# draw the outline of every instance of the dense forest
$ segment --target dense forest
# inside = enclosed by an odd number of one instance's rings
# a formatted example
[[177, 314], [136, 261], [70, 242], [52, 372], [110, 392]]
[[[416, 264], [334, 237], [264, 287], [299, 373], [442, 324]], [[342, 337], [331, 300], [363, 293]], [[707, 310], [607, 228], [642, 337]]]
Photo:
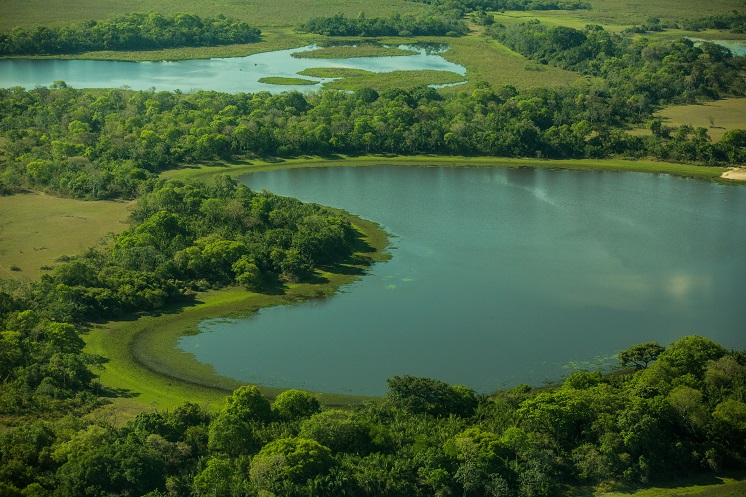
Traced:
[[[701, 471], [717, 471], [746, 466], [746, 353], [729, 351], [704, 338], [689, 335], [664, 348], [654, 343], [636, 345], [619, 355], [626, 372], [607, 377], [595, 372], [576, 371], [560, 387], [535, 389], [522, 385], [485, 398], [462, 386], [451, 386], [433, 379], [404, 376], [388, 379], [388, 391], [383, 400], [348, 409], [322, 409], [314, 395], [289, 389], [270, 402], [254, 387], [241, 387], [229, 396], [219, 413], [209, 414], [196, 404], [185, 404], [169, 412], [142, 413], [120, 429], [104, 421], [70, 416], [51, 421], [39, 420], [0, 434], [0, 492], [6, 496], [102, 496], [107, 495], [196, 496], [444, 496], [448, 495], [518, 497], [557, 496], [570, 485], [645, 483]], [[4, 317], [7, 324], [19, 323], [16, 316]]]
[[[579, 30], [531, 22], [509, 27], [489, 26], [490, 35], [530, 58], [593, 76], [588, 84], [561, 88], [536, 88], [520, 91], [510, 85], [496, 88], [480, 82], [471, 93], [463, 92], [443, 96], [431, 88], [394, 89], [379, 93], [369, 88], [346, 92], [226, 94], [204, 91], [193, 93], [111, 90], [81, 90], [68, 87], [62, 82], [50, 87], [0, 89], [0, 133], [5, 139], [0, 191], [8, 193], [28, 187], [80, 198], [133, 198], [140, 182], [178, 164], [248, 156], [291, 157], [300, 154], [420, 153], [522, 157], [569, 158], [644, 157], [714, 165], [737, 164], [746, 161], [746, 130], [730, 130], [719, 143], [711, 143], [707, 129], [684, 126], [671, 130], [651, 115], [659, 106], [746, 95], [746, 83], [743, 77], [746, 58], [733, 56], [727, 49], [711, 43], [697, 45], [685, 38], [672, 41], [633, 40], [612, 34], [595, 25]], [[626, 132], [627, 127], [647, 125], [653, 133], [649, 136], [636, 136]]]
[[468, 30], [465, 22], [458, 16], [430, 15], [418, 16], [394, 14], [386, 18], [376, 17], [366, 17], [363, 12], [356, 18], [349, 18], [340, 13], [330, 17], [315, 17], [300, 25], [297, 29], [302, 32], [321, 34], [329, 36], [361, 36], [365, 37], [388, 36], [455, 36], [465, 34]]
[[198, 15], [182, 13], [168, 16], [153, 12], [147, 14], [133, 13], [120, 16], [110, 21], [88, 21], [72, 27], [58, 27], [38, 26], [32, 29], [17, 27], [10, 33], [0, 33], [0, 55], [30, 55], [65, 54], [105, 50], [146, 50], [190, 46], [208, 46], [255, 42], [259, 40], [261, 32], [245, 23], [221, 16], [202, 19]]

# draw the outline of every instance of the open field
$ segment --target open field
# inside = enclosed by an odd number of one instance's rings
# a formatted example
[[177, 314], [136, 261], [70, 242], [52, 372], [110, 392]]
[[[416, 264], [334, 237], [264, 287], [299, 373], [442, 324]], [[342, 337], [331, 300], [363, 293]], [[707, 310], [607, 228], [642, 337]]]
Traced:
[[103, 237], [111, 232], [119, 232], [126, 228], [129, 202], [85, 201], [53, 197], [39, 192], [9, 196], [0, 196], [0, 278], [11, 278], [26, 277], [30, 279], [37, 279], [45, 272], [41, 266], [54, 266], [57, 258], [64, 255], [75, 255], [94, 245]]
[[451, 48], [441, 55], [449, 61], [467, 67], [466, 77], [469, 82], [465, 85], [442, 90], [446, 92], [466, 90], [470, 92], [477, 81], [486, 81], [494, 87], [509, 84], [521, 89], [538, 86], [567, 86], [587, 79], [576, 73], [549, 66], [540, 65], [511, 50], [494, 40], [479, 36], [467, 36], [458, 38], [433, 38], [427, 40], [439, 43], [449, 44]]
[[[684, 125], [689, 125], [695, 128], [700, 127], [706, 128], [713, 142], [719, 141], [727, 131], [734, 129], [746, 129], [746, 98], [739, 98], [735, 99], [726, 99], [699, 104], [672, 106], [655, 113], [655, 116], [660, 117], [666, 126], [677, 127]], [[645, 128], [637, 128], [629, 131], [632, 134], [640, 136], [649, 135], [650, 131]]]
[[[369, 263], [363, 262], [385, 260], [387, 256], [384, 250], [388, 245], [388, 236], [374, 223], [352, 217], [353, 224], [364, 236], [369, 251], [362, 255], [363, 260], [317, 273], [324, 283], [289, 284], [284, 295], [269, 295], [250, 292], [242, 288], [231, 288], [199, 294], [193, 305], [173, 307], [157, 315], [108, 323], [93, 330], [85, 338], [88, 352], [104, 356], [108, 361], [99, 378], [104, 390], [110, 393], [112, 403], [102, 410], [114, 412], [123, 421], [144, 410], [169, 409], [188, 401], [214, 408], [220, 407], [225, 396], [240, 385], [238, 381], [218, 376], [211, 367], [196, 362], [191, 354], [187, 354], [176, 347], [179, 337], [197, 332], [197, 324], [208, 318], [219, 316], [251, 315], [264, 307], [289, 304], [311, 298], [325, 298], [334, 294], [339, 287], [349, 283], [361, 275]], [[327, 406], [360, 402], [364, 398], [330, 394], [318, 394], [319, 399]], [[263, 393], [271, 399], [284, 389], [262, 388]]]
[[694, 105], [674, 106], [665, 109], [655, 114], [663, 119], [664, 124], [671, 126], [680, 126], [686, 124], [696, 127], [706, 127], [713, 141], [719, 141], [726, 132], [732, 129], [746, 129], [746, 97], [738, 99], [727, 99]]
[[399, 88], [414, 88], [431, 84], [442, 85], [458, 84], [464, 82], [464, 77], [456, 73], [448, 71], [426, 70], [416, 70], [412, 71], [395, 71], [370, 74], [338, 79], [323, 85], [327, 87], [343, 90], [354, 90], [367, 87], [380, 91]]
[[206, 17], [220, 14], [244, 21], [253, 26], [262, 28], [272, 26], [295, 26], [315, 16], [326, 16], [341, 12], [350, 17], [356, 17], [362, 10], [369, 16], [385, 16], [394, 11], [398, 11], [403, 14], [422, 12], [427, 7], [423, 4], [401, 0], [384, 0], [376, 2], [368, 2], [364, 0], [261, 0], [250, 2], [239, 0], [224, 0], [220, 2], [205, 2], [197, 0], [133, 0], [126, 2], [119, 0], [83, 1], [67, 0], [26, 0], [22, 2], [15, 0], [0, 0], [0, 31], [10, 31], [16, 26], [30, 26], [36, 24], [63, 26], [89, 19], [99, 20], [108, 19], [124, 13], [156, 11], [166, 15], [183, 12], [192, 13]]
[[657, 17], [661, 19], [672, 19], [697, 18], [735, 10], [743, 10], [744, 4], [742, 0], [691, 0], [684, 2], [677, 0], [656, 0], [652, 1], [634, 0], [588, 0], [592, 7], [590, 10], [578, 11], [582, 17], [597, 24], [608, 24], [627, 25], [644, 23], [648, 17]]

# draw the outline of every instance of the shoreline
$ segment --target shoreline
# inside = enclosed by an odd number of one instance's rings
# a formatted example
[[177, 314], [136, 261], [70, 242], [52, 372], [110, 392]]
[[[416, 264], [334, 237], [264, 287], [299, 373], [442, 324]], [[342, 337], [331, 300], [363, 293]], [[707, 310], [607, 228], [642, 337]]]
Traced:
[[487, 167], [555, 169], [585, 171], [638, 172], [669, 175], [730, 184], [740, 184], [742, 180], [725, 175], [735, 168], [715, 166], [705, 166], [648, 160], [606, 159], [548, 159], [450, 156], [421, 155], [405, 156], [384, 154], [374, 155], [351, 156], [339, 154], [325, 157], [317, 156], [304, 156], [286, 159], [280, 158], [256, 158], [196, 165], [186, 165], [162, 172], [161, 177], [181, 180], [194, 179], [205, 180], [217, 174], [228, 174], [234, 177], [272, 170], [317, 167], [362, 167], [380, 165], [387, 165], [409, 167]]
[[[218, 375], [212, 367], [198, 362], [193, 355], [178, 348], [178, 341], [183, 336], [199, 333], [198, 324], [207, 319], [251, 316], [263, 308], [291, 304], [316, 298], [330, 298], [343, 287], [362, 277], [373, 264], [388, 260], [389, 235], [375, 223], [349, 215], [354, 227], [362, 234], [362, 240], [375, 251], [358, 255], [363, 262], [342, 264], [317, 271], [317, 275], [325, 279], [325, 283], [299, 283], [289, 285], [283, 295], [270, 295], [252, 292], [240, 287], [231, 287], [199, 293], [192, 303], [172, 305], [153, 315], [131, 316], [94, 327], [83, 337], [86, 343], [86, 352], [103, 356], [106, 362], [98, 378], [110, 403], [96, 410], [109, 413], [123, 421], [143, 411], [171, 409], [187, 401], [202, 405], [209, 410], [214, 410], [221, 406], [224, 398], [239, 386], [248, 383]], [[358, 404], [372, 398], [368, 397], [318, 392], [313, 392], [324, 405], [335, 406]], [[258, 386], [263, 394], [271, 399], [287, 388]]]
[[[366, 265], [357, 266], [358, 274], [331, 269], [321, 274], [328, 282], [321, 284], [289, 284], [286, 294], [278, 296], [260, 294], [234, 287], [205, 292], [198, 295], [194, 303], [172, 306], [156, 315], [136, 317], [107, 323], [92, 330], [85, 337], [88, 352], [106, 356], [107, 364], [100, 378], [105, 389], [120, 394], [112, 396], [112, 404], [103, 410], [110, 409], [124, 417], [145, 410], [172, 408], [187, 400], [205, 405], [209, 409], [217, 408], [230, 391], [245, 383], [218, 375], [211, 366], [197, 362], [192, 355], [176, 347], [180, 337], [199, 332], [197, 326], [201, 321], [211, 318], [249, 316], [266, 307], [289, 304], [314, 298], [330, 298], [342, 287], [362, 276], [369, 265], [386, 259], [385, 250], [389, 243], [388, 236], [377, 224], [351, 215], [351, 220], [366, 242], [376, 250]], [[392, 165], [414, 167], [534, 167], [552, 169], [621, 171], [661, 173], [731, 184], [743, 184], [741, 180], [725, 176], [730, 171], [723, 168], [643, 161], [607, 160], [570, 160], [502, 159], [489, 157], [385, 156], [365, 156], [361, 157], [306, 157], [283, 160], [256, 160], [194, 166], [185, 166], [162, 173], [164, 178], [206, 180], [217, 174], [227, 174], [236, 177], [267, 170], [321, 167]], [[314, 392], [325, 405], [346, 405], [359, 403], [371, 398]], [[277, 387], [260, 387], [264, 395], [272, 398], [285, 389]]]

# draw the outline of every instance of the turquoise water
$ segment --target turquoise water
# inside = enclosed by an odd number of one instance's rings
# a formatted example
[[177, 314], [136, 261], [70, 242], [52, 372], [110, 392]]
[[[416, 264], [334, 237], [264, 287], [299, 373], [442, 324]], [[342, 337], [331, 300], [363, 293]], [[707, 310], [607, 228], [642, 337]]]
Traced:
[[137, 90], [174, 91], [211, 90], [230, 93], [268, 91], [275, 93], [294, 90], [304, 91], [321, 89], [321, 84], [330, 79], [303, 77], [319, 82], [315, 85], [278, 85], [259, 83], [259, 79], [265, 77], [299, 77], [296, 73], [307, 68], [322, 67], [338, 67], [360, 69], [376, 72], [388, 72], [398, 70], [422, 70], [426, 69], [450, 71], [464, 76], [465, 67], [447, 61], [435, 51], [423, 46], [400, 46], [418, 52], [408, 56], [363, 57], [340, 59], [319, 59], [291, 57], [293, 53], [312, 50], [314, 46], [256, 54], [245, 57], [149, 62], [134, 62], [45, 59], [41, 60], [19, 59], [0, 59], [0, 87], [20, 86], [29, 89], [39, 85], [48, 86], [61, 79], [74, 88], [116, 88], [124, 86]]
[[746, 293], [746, 188], [652, 174], [484, 168], [413, 168], [380, 166], [365, 168], [297, 169], [254, 174], [243, 179], [248, 186], [344, 209], [382, 224], [392, 234], [391, 261], [375, 265], [368, 274], [330, 299], [268, 309], [249, 319], [206, 321], [200, 326], [205, 333], [182, 338], [180, 346], [225, 376], [266, 385], [355, 394], [383, 394], [387, 377], [404, 374], [426, 376], [469, 386], [483, 392], [524, 382], [538, 385], [561, 378], [574, 368], [614, 364], [613, 354], [633, 344], [653, 340], [665, 345], [684, 335], [701, 334], [729, 347], [746, 348], [746, 313], [742, 298]]

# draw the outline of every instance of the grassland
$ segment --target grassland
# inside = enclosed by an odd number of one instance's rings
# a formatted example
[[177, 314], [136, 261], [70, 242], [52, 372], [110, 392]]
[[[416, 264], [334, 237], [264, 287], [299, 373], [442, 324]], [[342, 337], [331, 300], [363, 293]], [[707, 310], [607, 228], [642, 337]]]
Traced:
[[0, 278], [11, 278], [26, 277], [35, 281], [44, 271], [41, 267], [53, 267], [60, 256], [77, 254], [94, 245], [103, 237], [109, 233], [122, 231], [126, 226], [129, 203], [119, 202], [86, 201], [58, 198], [40, 193], [28, 193], [10, 196], [0, 196]]
[[58, 0], [53, 2], [49, 0], [0, 0], [0, 31], [10, 31], [16, 26], [31, 26], [37, 24], [62, 26], [90, 19], [108, 19], [124, 13], [156, 11], [165, 14], [184, 12], [193, 13], [204, 17], [221, 14], [244, 21], [255, 27], [286, 27], [295, 26], [315, 16], [326, 16], [341, 12], [349, 17], [356, 17], [361, 10], [370, 16], [385, 16], [394, 10], [404, 14], [422, 12], [427, 7], [423, 4], [401, 0], [384, 0], [373, 2], [362, 0], [260, 0], [249, 2], [241, 0], [222, 0], [218, 2], [207, 2], [196, 0], [132, 0], [125, 2], [118, 0]]
[[284, 77], [261, 77], [258, 81], [262, 83], [280, 85], [316, 85], [318, 81], [302, 78]]
[[746, 128], [746, 98], [728, 99], [693, 105], [673, 106], [665, 109], [656, 114], [661, 117], [665, 124], [671, 126], [692, 125], [690, 126], [708, 128], [709, 134], [713, 141], [719, 141], [726, 132], [733, 129], [741, 129]]
[[320, 68], [309, 68], [296, 73], [303, 76], [307, 76], [321, 78], [344, 78], [368, 76], [376, 73], [373, 72], [359, 69], [349, 68], [327, 67]]

